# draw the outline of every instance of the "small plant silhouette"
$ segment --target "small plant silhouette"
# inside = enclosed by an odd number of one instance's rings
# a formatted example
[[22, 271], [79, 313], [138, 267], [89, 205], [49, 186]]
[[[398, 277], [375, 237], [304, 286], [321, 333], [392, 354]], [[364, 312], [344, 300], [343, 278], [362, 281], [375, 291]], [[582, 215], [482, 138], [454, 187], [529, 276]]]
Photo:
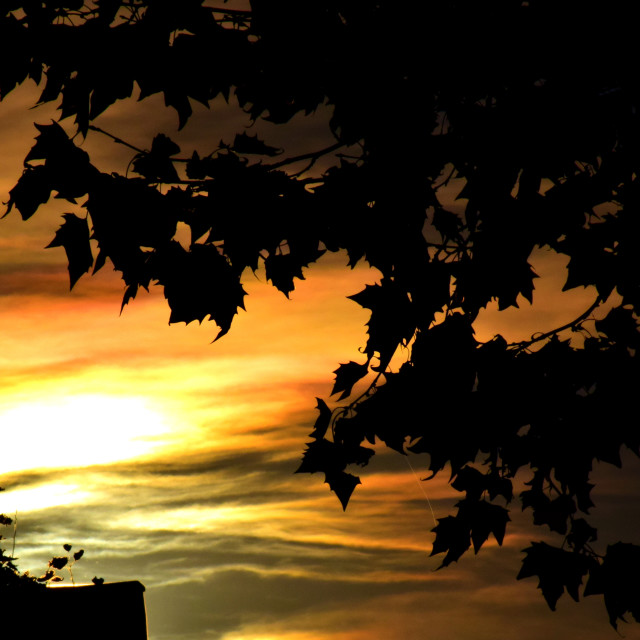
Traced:
[[[82, 558], [85, 550], [81, 549], [71, 555], [63, 556], [55, 556], [51, 558], [48, 563], [48, 568], [46, 572], [36, 580], [41, 583], [49, 583], [62, 582], [65, 578], [57, 572], [66, 568], [69, 574], [72, 584], [75, 584], [72, 568], [75, 563]], [[69, 554], [72, 548], [71, 544], [65, 543], [62, 548]]]
[[[67, 555], [54, 556], [49, 560], [46, 571], [39, 577], [32, 576], [29, 571], [21, 572], [16, 565], [13, 553], [7, 556], [4, 549], [0, 548], [0, 589], [21, 586], [43, 587], [50, 584], [64, 581], [64, 576], [59, 573], [64, 570], [68, 571], [71, 582], [75, 586], [75, 581], [73, 573], [73, 567], [84, 555], [84, 549], [80, 549], [71, 554], [72, 544], [66, 542], [62, 546]], [[14, 520], [0, 513], [0, 525], [7, 526], [14, 524]], [[96, 585], [104, 584], [104, 579], [93, 576], [92, 583]], [[0, 541], [5, 539], [1, 534]]]

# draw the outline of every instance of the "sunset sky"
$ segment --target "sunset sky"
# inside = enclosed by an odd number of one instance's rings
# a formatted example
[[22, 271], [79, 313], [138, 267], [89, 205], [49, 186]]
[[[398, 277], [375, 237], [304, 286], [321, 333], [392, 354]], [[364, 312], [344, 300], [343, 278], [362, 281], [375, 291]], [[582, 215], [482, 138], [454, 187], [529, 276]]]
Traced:
[[[265, 282], [264, 272], [246, 275], [247, 311], [238, 316], [229, 334], [213, 345], [215, 324], [167, 326], [169, 312], [160, 289], [142, 294], [119, 315], [123, 285], [109, 265], [93, 278], [85, 276], [70, 293], [63, 249], [43, 249], [52, 239], [63, 212], [82, 210], [54, 199], [26, 224], [15, 211], [0, 222], [0, 481], [0, 513], [18, 517], [15, 550], [20, 568], [39, 575], [67, 541], [86, 553], [73, 572], [77, 581], [88, 582], [95, 574], [108, 581], [139, 580], [145, 585], [150, 640], [454, 640], [616, 638], [601, 599], [593, 597], [577, 604], [564, 595], [552, 614], [532, 579], [516, 582], [523, 548], [546, 534], [529, 526], [530, 515], [512, 504], [512, 523], [502, 549], [492, 539], [477, 557], [467, 553], [457, 564], [436, 573], [440, 558], [430, 558], [434, 518], [447, 516], [459, 495], [447, 485], [447, 474], [425, 483], [424, 461], [378, 450], [345, 512], [320, 476], [293, 475], [315, 418], [315, 397], [328, 398], [338, 363], [361, 359], [358, 349], [366, 343], [366, 312], [346, 297], [377, 281], [378, 273], [363, 265], [350, 271], [342, 254], [327, 256], [310, 269], [289, 300]], [[154, 134], [164, 132], [181, 145], [183, 156], [215, 149], [221, 137], [229, 141], [250, 122], [238, 108], [215, 101], [211, 110], [196, 109], [191, 123], [180, 133], [176, 114], [154, 99], [117, 105], [95, 123], [138, 147], [149, 147]], [[482, 341], [499, 332], [511, 339], [524, 339], [576, 317], [593, 300], [590, 291], [562, 292], [564, 262], [542, 249], [532, 260], [538, 276], [534, 306], [500, 313], [491, 308], [479, 318], [475, 332]], [[639, 461], [625, 455], [630, 471], [597, 467], [594, 518], [602, 541], [640, 542]], [[26, 84], [0, 102], [0, 196], [5, 203], [36, 133], [33, 122], [46, 123], [57, 116], [53, 107], [31, 109], [39, 92]], [[255, 127], [271, 146], [286, 146], [292, 156], [329, 144], [328, 111], [297, 119], [285, 130], [261, 122]], [[125, 173], [133, 152], [93, 132], [84, 144], [100, 168]], [[621, 627], [626, 639], [640, 639], [640, 624]], [[7, 528], [2, 545], [11, 550], [13, 532]]]

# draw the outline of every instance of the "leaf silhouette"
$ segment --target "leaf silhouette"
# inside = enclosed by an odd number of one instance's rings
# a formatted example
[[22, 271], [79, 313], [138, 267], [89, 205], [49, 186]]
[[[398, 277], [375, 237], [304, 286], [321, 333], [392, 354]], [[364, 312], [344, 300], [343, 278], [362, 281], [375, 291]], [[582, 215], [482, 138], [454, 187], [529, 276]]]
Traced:
[[177, 182], [179, 177], [170, 157], [180, 152], [180, 147], [164, 134], [159, 134], [154, 137], [150, 152], [140, 153], [134, 159], [132, 165], [135, 172], [143, 176], [148, 180], [154, 182]]
[[81, 218], [71, 213], [63, 214], [64, 222], [57, 232], [54, 238], [46, 248], [63, 246], [67, 257], [70, 280], [70, 290], [75, 285], [79, 278], [90, 270], [94, 262], [90, 244], [90, 233], [86, 218]]
[[522, 567], [517, 577], [518, 580], [538, 575], [539, 581], [538, 586], [551, 610], [555, 610], [557, 601], [566, 589], [569, 594], [575, 601], [579, 601], [579, 590], [584, 576], [588, 574], [590, 566], [590, 561], [588, 557], [574, 552], [566, 551], [543, 542], [534, 543], [524, 551], [526, 556], [522, 563]]
[[591, 568], [590, 578], [584, 590], [584, 595], [603, 594], [610, 624], [614, 629], [618, 629], [618, 620], [626, 621], [624, 617], [627, 613], [631, 613], [636, 622], [640, 619], [640, 591], [637, 578], [640, 567], [640, 546], [619, 542], [608, 546], [602, 564]]
[[438, 518], [438, 524], [433, 530], [437, 535], [432, 547], [431, 556], [446, 552], [446, 554], [439, 569], [447, 566], [453, 562], [458, 560], [469, 548], [471, 544], [470, 529], [463, 520], [457, 517], [449, 516], [442, 518]]
[[67, 557], [53, 557], [49, 562], [49, 566], [53, 567], [54, 569], [59, 570], [65, 567], [69, 561]]
[[364, 308], [371, 310], [371, 317], [367, 324], [369, 336], [365, 350], [366, 355], [371, 359], [377, 353], [381, 362], [374, 370], [384, 371], [399, 344], [407, 341], [413, 336], [416, 327], [413, 311], [409, 297], [394, 281], [383, 279], [380, 284], [366, 286], [363, 291], [348, 297]]
[[334, 371], [336, 378], [331, 394], [332, 395], [342, 392], [338, 400], [342, 400], [348, 397], [351, 393], [353, 386], [368, 373], [368, 362], [361, 364], [352, 361], [340, 365], [338, 369]]
[[187, 252], [179, 243], [173, 241], [153, 256], [152, 271], [162, 286], [171, 310], [170, 323], [182, 322], [189, 323], [195, 320], [201, 322], [208, 316], [221, 328], [215, 340], [226, 334], [238, 309], [244, 309], [244, 290], [240, 283], [238, 275], [234, 272], [226, 259], [212, 245], [195, 245]]
[[256, 136], [251, 136], [244, 132], [240, 134], [236, 134], [233, 143], [232, 148], [236, 153], [243, 154], [250, 154], [265, 155], [271, 157], [281, 154], [283, 150], [270, 146], [266, 144]]
[[323, 439], [330, 424], [332, 413], [326, 403], [321, 398], [316, 398], [317, 402], [317, 410], [319, 411], [319, 415], [314, 425], [314, 430], [309, 436], [317, 440]]
[[39, 582], [46, 582], [50, 580], [54, 577], [54, 571], [49, 569], [46, 573], [36, 579]]
[[52, 187], [47, 170], [44, 166], [39, 165], [34, 167], [27, 166], [17, 183], [9, 192], [10, 198], [5, 215], [9, 213], [14, 205], [18, 210], [23, 220], [27, 220], [36, 212], [40, 205], [46, 203], [51, 195]]
[[318, 259], [325, 253], [316, 248], [309, 251], [292, 251], [287, 254], [279, 254], [275, 253], [268, 256], [265, 260], [266, 278], [279, 290], [288, 298], [290, 293], [295, 289], [294, 278], [305, 280], [302, 269]]
[[361, 483], [360, 478], [351, 474], [341, 471], [328, 473], [326, 475], [325, 482], [330, 485], [331, 490], [335, 492], [344, 510], [346, 510], [349, 500], [356, 486]]

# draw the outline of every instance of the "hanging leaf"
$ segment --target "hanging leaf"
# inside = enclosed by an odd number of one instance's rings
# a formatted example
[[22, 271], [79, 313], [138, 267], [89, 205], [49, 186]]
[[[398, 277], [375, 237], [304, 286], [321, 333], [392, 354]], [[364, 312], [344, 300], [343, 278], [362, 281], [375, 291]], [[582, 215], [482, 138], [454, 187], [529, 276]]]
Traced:
[[367, 375], [368, 371], [368, 362], [361, 364], [351, 361], [344, 364], [340, 364], [339, 368], [334, 371], [336, 378], [331, 394], [332, 395], [342, 392], [339, 401], [347, 398], [351, 393], [353, 386], [361, 379]]
[[46, 248], [63, 247], [67, 256], [70, 281], [70, 289], [72, 289], [79, 278], [90, 270], [94, 262], [90, 244], [90, 233], [86, 218], [81, 218], [71, 213], [63, 213], [64, 223], [57, 231], [54, 238]]
[[591, 562], [588, 556], [583, 555], [551, 546], [543, 542], [533, 542], [531, 546], [524, 550], [526, 557], [522, 563], [522, 567], [517, 577], [518, 580], [535, 576], [539, 578], [538, 586], [551, 610], [555, 610], [557, 602], [566, 589], [569, 594], [575, 601], [579, 601], [579, 590], [584, 576], [588, 574]]
[[259, 139], [257, 135], [253, 136], [248, 135], [246, 132], [240, 134], [236, 134], [233, 143], [232, 148], [236, 153], [243, 154], [250, 154], [265, 155], [271, 157], [281, 154], [283, 150], [268, 145]]
[[345, 512], [350, 498], [357, 485], [361, 484], [360, 478], [351, 474], [342, 471], [340, 472], [335, 472], [327, 473], [325, 479], [325, 483], [329, 484], [331, 490], [335, 492]]
[[408, 342], [416, 330], [416, 322], [411, 302], [406, 292], [394, 281], [387, 279], [383, 279], [380, 284], [366, 285], [365, 289], [358, 293], [348, 297], [364, 308], [371, 310], [371, 317], [367, 324], [369, 337], [365, 348], [365, 352], [369, 359], [377, 354], [380, 360], [379, 365], [373, 369], [379, 371], [384, 371], [388, 365], [399, 344]]

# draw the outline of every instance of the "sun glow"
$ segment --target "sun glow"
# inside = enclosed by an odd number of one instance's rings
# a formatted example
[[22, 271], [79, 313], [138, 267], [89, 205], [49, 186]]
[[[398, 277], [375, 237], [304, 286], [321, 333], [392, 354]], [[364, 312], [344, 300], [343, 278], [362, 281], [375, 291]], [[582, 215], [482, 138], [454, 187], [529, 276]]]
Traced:
[[167, 442], [166, 438], [172, 430], [167, 418], [162, 413], [149, 407], [144, 399], [135, 397], [121, 397], [95, 394], [43, 399], [0, 409], [0, 440], [2, 455], [1, 468], [4, 473], [41, 468], [69, 468], [111, 463], [147, 455]]
[[10, 516], [18, 512], [31, 512], [47, 508], [63, 506], [81, 502], [91, 494], [83, 490], [76, 484], [59, 484], [41, 485], [25, 489], [18, 489], [0, 493], [0, 512]]

